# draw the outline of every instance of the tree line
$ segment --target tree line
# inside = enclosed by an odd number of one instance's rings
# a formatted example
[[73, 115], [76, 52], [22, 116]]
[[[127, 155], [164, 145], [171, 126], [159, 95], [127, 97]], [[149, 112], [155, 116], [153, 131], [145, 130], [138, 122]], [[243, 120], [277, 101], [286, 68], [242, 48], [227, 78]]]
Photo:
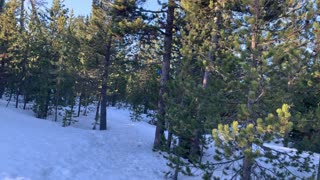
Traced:
[[[308, 160], [301, 162], [297, 155], [280, 152], [266, 146], [266, 142], [282, 141], [283, 145], [320, 153], [320, 95], [319, 40], [320, 32], [318, 0], [223, 0], [170, 0], [163, 2], [159, 1], [159, 10], [148, 10], [143, 7], [144, 0], [93, 0], [91, 14], [87, 16], [75, 16], [72, 11], [65, 7], [63, 0], [54, 0], [51, 7], [47, 8], [39, 0], [0, 0], [0, 98], [4, 95], [10, 100], [14, 99], [18, 108], [22, 96], [24, 109], [28, 102], [33, 102], [33, 110], [38, 118], [45, 119], [51, 112], [57, 121], [60, 106], [69, 106], [71, 110], [66, 112], [64, 126], [71, 125], [73, 113], [80, 117], [80, 107], [86, 107], [94, 101], [98, 103], [94, 129], [98, 124], [101, 131], [107, 129], [107, 107], [126, 103], [133, 111], [133, 119], [139, 119], [139, 114], [151, 112], [156, 126], [153, 150], [167, 152], [168, 165], [173, 169], [167, 174], [177, 180], [179, 172], [192, 176], [192, 167], [203, 169], [203, 179], [214, 178], [215, 169], [221, 166], [225, 168], [224, 173], [244, 179], [268, 179], [276, 177], [298, 177], [286, 167], [293, 166], [307, 172], [315, 168]], [[219, 163], [212, 163], [206, 160], [206, 150], [214, 142], [217, 149], [213, 158]], [[235, 163], [239, 164], [233, 169], [228, 168]], [[274, 169], [264, 165], [271, 164]]]

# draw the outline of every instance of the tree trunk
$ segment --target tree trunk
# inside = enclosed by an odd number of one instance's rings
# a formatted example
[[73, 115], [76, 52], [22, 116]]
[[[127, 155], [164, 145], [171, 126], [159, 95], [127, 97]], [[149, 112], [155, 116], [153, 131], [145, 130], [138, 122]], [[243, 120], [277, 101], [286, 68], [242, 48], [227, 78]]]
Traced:
[[85, 116], [87, 116], [88, 100], [88, 98], [89, 97], [85, 96], [84, 95], [83, 100], [84, 111], [83, 114]]
[[189, 159], [190, 160], [195, 163], [199, 161], [200, 159], [201, 154], [200, 141], [201, 134], [199, 129], [197, 129], [194, 131], [193, 138], [191, 140], [190, 152]]
[[3, 70], [4, 66], [4, 61], [1, 61], [0, 68], [0, 73], [1, 71], [0, 76], [0, 99], [1, 99], [5, 91], [5, 82], [4, 82], [6, 78], [4, 74], [4, 68]]
[[51, 91], [52, 90], [48, 89], [46, 99], [46, 101], [44, 105], [45, 105], [43, 111], [41, 109], [42, 113], [42, 118], [45, 119], [46, 119], [48, 114], [50, 101], [51, 98], [50, 97]]
[[[258, 24], [260, 12], [259, 5], [260, 4], [259, 0], [254, 0], [252, 5], [253, 12], [252, 12], [255, 21], [252, 28], [251, 37], [251, 62], [248, 63], [253, 67], [257, 69], [259, 65], [258, 55], [257, 55], [258, 33]], [[257, 94], [258, 89], [254, 89], [250, 84], [249, 87], [247, 96], [247, 107], [249, 115], [248, 116], [246, 122], [247, 124], [252, 123], [254, 123], [255, 116], [253, 107], [255, 103], [260, 100], [255, 97], [251, 97], [250, 93], [253, 91]], [[252, 159], [246, 155], [245, 156], [243, 160], [243, 166], [242, 173], [241, 175], [243, 180], [249, 180], [251, 179], [252, 167], [253, 166]], [[248, 77], [250, 82], [254, 80], [256, 80], [256, 75], [253, 74], [252, 70], [250, 70], [249, 73]], [[248, 143], [246, 147], [247, 149], [251, 149], [252, 147], [252, 143]]]
[[170, 153], [170, 150], [172, 142], [173, 135], [172, 130], [171, 131], [169, 127], [168, 132], [167, 148], [168, 152]]
[[72, 120], [73, 116], [74, 106], [74, 103], [72, 103], [71, 107], [71, 111], [70, 118], [68, 124], [68, 126], [70, 126], [72, 122], [73, 118]]
[[20, 32], [21, 34], [24, 30], [25, 24], [24, 26], [25, 18], [25, 12], [24, 8], [25, 10], [24, 6], [25, 0], [21, 0], [20, 9]]
[[85, 108], [83, 114], [85, 116], [87, 116], [87, 111], [88, 105], [86, 103]]
[[27, 109], [26, 108], [26, 105], [28, 100], [28, 96], [26, 95], [24, 95], [24, 101], [23, 110]]
[[96, 128], [97, 123], [98, 125], [99, 116], [99, 112], [101, 101], [101, 97], [99, 97], [99, 98], [96, 111], [95, 117], [94, 121], [95, 119], [94, 127], [93, 125], [93, 130], [97, 129]]
[[57, 121], [58, 117], [58, 99], [59, 95], [57, 91], [56, 93], [55, 102], [54, 104], [55, 108], [54, 121]]
[[18, 88], [16, 95], [16, 102], [15, 107], [18, 108], [19, 102], [19, 90]]
[[242, 178], [240, 179], [245, 180], [250, 180], [251, 178], [251, 172], [252, 164], [251, 159], [247, 156], [245, 156], [243, 160], [243, 164], [242, 175], [241, 173]]
[[106, 111], [107, 105], [107, 97], [106, 93], [107, 89], [107, 85], [105, 84], [108, 82], [103, 82], [101, 90], [101, 101], [100, 118], [100, 130], [106, 130], [107, 128], [107, 109]]
[[4, 83], [1, 83], [2, 79], [0, 77], [0, 99], [1, 99], [4, 93]]
[[7, 103], [6, 107], [8, 107], [11, 101], [13, 93], [11, 89], [11, 92]]
[[158, 103], [158, 117], [156, 127], [154, 143], [154, 149], [158, 150], [162, 148], [161, 147], [165, 146], [165, 138], [164, 134], [165, 126], [165, 101], [164, 97], [167, 92], [167, 82], [169, 78], [170, 63], [171, 57], [172, 48], [173, 30], [174, 15], [175, 7], [175, 1], [173, 0], [169, 0], [168, 5], [166, 24], [165, 30], [164, 45], [164, 52], [162, 66], [162, 70], [160, 82], [159, 98]]
[[80, 115], [81, 107], [82, 97], [83, 99], [83, 95], [81, 92], [79, 99], [78, 109], [77, 116], [78, 118]]
[[[179, 163], [178, 163], [175, 168], [173, 177], [171, 178], [174, 180], [178, 180], [179, 171], [180, 167]], [[180, 159], [178, 156], [178, 161], [180, 161]]]
[[101, 110], [100, 117], [100, 130], [106, 130], [107, 128], [107, 89], [108, 78], [109, 72], [109, 68], [111, 56], [111, 51], [112, 35], [108, 35], [108, 41], [106, 45], [105, 54], [105, 60], [104, 71], [102, 79], [101, 96], [101, 107], [100, 112]]
[[318, 165], [317, 172], [317, 180], [320, 180], [320, 155], [319, 157]]

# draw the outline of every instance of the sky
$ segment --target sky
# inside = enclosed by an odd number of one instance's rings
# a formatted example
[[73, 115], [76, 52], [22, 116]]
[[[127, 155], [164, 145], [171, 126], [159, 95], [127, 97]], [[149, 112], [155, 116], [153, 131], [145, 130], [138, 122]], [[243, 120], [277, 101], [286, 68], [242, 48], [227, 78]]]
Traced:
[[73, 9], [76, 16], [77, 15], [89, 15], [91, 11], [91, 6], [92, 0], [65, 0], [65, 4], [69, 9]]
[[[91, 11], [91, 6], [92, 0], [65, 0], [65, 4], [69, 9], [73, 9], [76, 16], [77, 15], [89, 15]], [[144, 6], [147, 9], [158, 9], [156, 8], [160, 6], [157, 5], [157, 0], [147, 0], [147, 1]], [[49, 4], [48, 5], [49, 8], [53, 0], [48, 0]]]

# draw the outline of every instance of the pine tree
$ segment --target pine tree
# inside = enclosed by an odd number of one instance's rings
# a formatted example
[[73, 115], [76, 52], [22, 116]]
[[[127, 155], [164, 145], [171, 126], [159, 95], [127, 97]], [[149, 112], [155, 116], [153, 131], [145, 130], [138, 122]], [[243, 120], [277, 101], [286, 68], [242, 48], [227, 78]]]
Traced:
[[[305, 7], [307, 7], [307, 2], [294, 3], [290, 1], [273, 1], [275, 2], [254, 0], [252, 1], [244, 1], [241, 3], [235, 3], [231, 5], [231, 10], [238, 13], [233, 20], [234, 22], [233, 27], [238, 29], [235, 33], [236, 40], [234, 49], [242, 59], [242, 78], [238, 80], [242, 92], [242, 96], [247, 99], [242, 99], [242, 103], [238, 104], [239, 108], [237, 117], [238, 121], [233, 126], [240, 126], [239, 131], [246, 129], [243, 133], [246, 137], [252, 130], [253, 137], [246, 138], [253, 139], [241, 145], [236, 145], [233, 143], [240, 143], [241, 139], [232, 139], [230, 143], [226, 134], [237, 132], [236, 127], [229, 131], [230, 126], [226, 125], [224, 126], [220, 125], [217, 131], [220, 133], [214, 133], [216, 143], [219, 147], [219, 139], [224, 143], [229, 143], [229, 148], [226, 144], [222, 147], [224, 153], [233, 152], [234, 148], [239, 149], [243, 159], [242, 167], [238, 172], [242, 179], [250, 179], [254, 176], [280, 176], [285, 175], [273, 170], [273, 175], [263, 173], [258, 175], [255, 168], [263, 168], [255, 159], [262, 156], [268, 158], [268, 153], [274, 154], [274, 150], [266, 148], [263, 144], [267, 139], [256, 139], [264, 130], [260, 128], [261, 124], [268, 122], [272, 115], [267, 115], [275, 105], [275, 103], [266, 98], [266, 94], [271, 93], [273, 97], [278, 98], [277, 103], [290, 103], [286, 97], [287, 93], [281, 97], [281, 91], [277, 91], [277, 88], [271, 85], [272, 81], [281, 82], [267, 74], [275, 69], [268, 69], [270, 64], [277, 66], [277, 64], [272, 61], [278, 58], [274, 52], [275, 50], [284, 55], [283, 52], [293, 55], [293, 53], [287, 48], [294, 43], [296, 48], [301, 48], [295, 44], [297, 39], [301, 39], [301, 33], [303, 32], [299, 27], [299, 22], [306, 22], [300, 14]], [[272, 137], [278, 134], [287, 135], [291, 127], [289, 126], [276, 131], [271, 124], [269, 128], [273, 129]], [[266, 153], [261, 153], [253, 150], [253, 146], [258, 144]], [[288, 108], [282, 107], [282, 110], [277, 110], [280, 122], [284, 125], [281, 119], [279, 112], [283, 112]], [[264, 121], [260, 116], [269, 116]], [[227, 137], [221, 139], [220, 135]], [[239, 156], [233, 159], [238, 160]], [[277, 154], [276, 158], [279, 158], [279, 154]]]
[[16, 89], [17, 78], [16, 77], [18, 68], [15, 63], [17, 58], [14, 53], [15, 53], [17, 42], [19, 36], [19, 32], [18, 19], [17, 17], [19, 8], [19, 4], [17, 0], [7, 1], [4, 11], [0, 16], [1, 20], [0, 21], [1, 30], [0, 39], [1, 42], [0, 51], [2, 55], [1, 60], [1, 73], [2, 79], [1, 84], [4, 84], [0, 88], [1, 96], [5, 90], [10, 91], [10, 101], [12, 96]]
[[166, 16], [167, 16], [165, 27], [164, 47], [164, 51], [162, 64], [161, 71], [160, 85], [159, 96], [158, 104], [157, 121], [155, 134], [154, 145], [153, 145], [155, 150], [159, 150], [163, 148], [166, 144], [165, 145], [166, 140], [164, 134], [166, 120], [165, 122], [165, 96], [166, 96], [168, 92], [167, 87], [167, 81], [169, 80], [170, 70], [170, 63], [171, 59], [172, 47], [174, 19], [174, 14], [176, 6], [176, 4], [174, 0], [169, 0], [168, 3], [168, 7]]
[[[180, 48], [181, 60], [174, 76], [174, 80], [170, 84], [170, 94], [167, 101], [167, 115], [170, 131], [179, 138], [173, 141], [172, 155], [169, 158], [176, 167], [182, 168], [181, 162], [185, 166], [191, 166], [176, 159], [187, 158], [192, 164], [192, 166], [202, 167], [207, 162], [202, 162], [202, 156], [207, 146], [208, 140], [204, 134], [216, 126], [223, 119], [229, 120], [233, 115], [235, 109], [232, 105], [234, 100], [233, 89], [236, 82], [231, 79], [237, 76], [236, 72], [237, 62], [237, 58], [231, 54], [226, 53], [225, 40], [232, 32], [227, 29], [229, 25], [226, 16], [223, 22], [221, 14], [223, 12], [221, 4], [212, 2], [182, 1], [181, 4], [184, 10], [183, 27], [181, 33], [181, 39], [182, 47]], [[180, 172], [189, 174], [189, 172], [182, 170]]]
[[138, 1], [119, 1], [111, 2], [107, 0], [100, 1], [93, 1], [92, 6], [92, 16], [91, 21], [92, 29], [91, 31], [95, 33], [91, 38], [92, 46], [96, 51], [96, 57], [98, 61], [102, 60], [103, 62], [102, 71], [100, 75], [101, 86], [100, 93], [101, 97], [100, 120], [100, 130], [107, 130], [107, 110], [106, 112], [107, 104], [107, 92], [110, 91], [108, 85], [110, 78], [110, 67], [113, 63], [114, 57], [118, 52], [120, 52], [116, 45], [124, 42], [124, 37], [129, 34], [134, 30], [138, 29], [142, 24], [141, 19], [134, 13], [136, 9]]
[[51, 91], [53, 88], [53, 84], [51, 80], [52, 76], [51, 77], [52, 66], [50, 62], [51, 59], [49, 41], [49, 35], [47, 29], [47, 23], [46, 18], [44, 14], [39, 12], [38, 10], [41, 6], [34, 0], [31, 1], [31, 11], [30, 20], [28, 26], [29, 32], [31, 37], [33, 37], [30, 43], [30, 59], [32, 59], [30, 76], [28, 80], [30, 84], [29, 88], [30, 94], [29, 92], [30, 99], [34, 100], [33, 110], [38, 118], [45, 119], [50, 111], [49, 107], [51, 104]]

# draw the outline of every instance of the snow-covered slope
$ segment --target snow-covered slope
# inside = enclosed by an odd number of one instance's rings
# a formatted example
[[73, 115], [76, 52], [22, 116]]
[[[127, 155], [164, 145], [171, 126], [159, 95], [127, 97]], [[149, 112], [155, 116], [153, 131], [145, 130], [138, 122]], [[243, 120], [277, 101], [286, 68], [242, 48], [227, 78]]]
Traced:
[[152, 146], [154, 127], [146, 123], [129, 121], [129, 111], [109, 108], [108, 113], [108, 123], [109, 127], [108, 131], [94, 131], [89, 129], [91, 126], [85, 129], [86, 124], [91, 125], [93, 117], [88, 116], [79, 120], [88, 122], [82, 122], [81, 128], [69, 127], [64, 129], [60, 124], [45, 120], [37, 119], [33, 117], [32, 112], [11, 108], [5, 108], [5, 102], [0, 100], [0, 179], [13, 179], [52, 180], [97, 180], [158, 179], [164, 179], [164, 173], [167, 169], [165, 160], [160, 154], [151, 151]]
[[[0, 180], [98, 180], [148, 180], [165, 179], [164, 172], [168, 172], [166, 161], [160, 154], [152, 151], [152, 147], [155, 127], [144, 122], [132, 122], [130, 119], [130, 112], [124, 109], [108, 108], [108, 131], [91, 130], [94, 117], [94, 107], [90, 107], [91, 110], [88, 116], [81, 116], [77, 118], [78, 122], [67, 128], [61, 127], [62, 123], [52, 121], [53, 117], [49, 117], [48, 120], [44, 120], [35, 118], [31, 110], [27, 110], [15, 109], [12, 104], [6, 109], [6, 102], [0, 99]], [[179, 175], [179, 179], [201, 179], [202, 172], [197, 169], [193, 169], [195, 173], [196, 177], [188, 177]], [[212, 147], [208, 149], [205, 159], [212, 162], [215, 147], [212, 143]], [[217, 169], [213, 175], [225, 179], [230, 179], [230, 176], [224, 175], [222, 169]], [[292, 151], [292, 149], [284, 148], [274, 144], [269, 144], [268, 147], [282, 151]], [[309, 173], [299, 172], [292, 168], [293, 173], [302, 177], [312, 175]], [[318, 164], [320, 156], [316, 154], [312, 160], [314, 164]]]

